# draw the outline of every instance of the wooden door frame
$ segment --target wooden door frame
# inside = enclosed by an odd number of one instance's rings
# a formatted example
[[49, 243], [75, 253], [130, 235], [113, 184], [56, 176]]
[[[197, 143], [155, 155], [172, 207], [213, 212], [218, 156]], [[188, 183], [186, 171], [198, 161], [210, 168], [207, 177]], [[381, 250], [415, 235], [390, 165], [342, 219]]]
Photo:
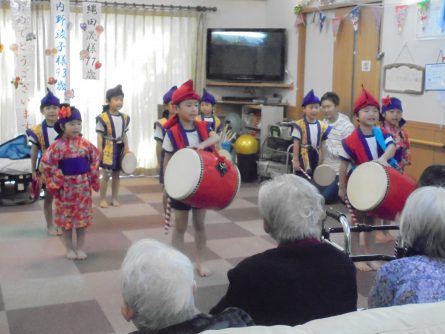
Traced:
[[[306, 39], [306, 24], [301, 24], [297, 26], [298, 37], [297, 46], [298, 44], [297, 58], [297, 80], [296, 105], [298, 109], [301, 105], [304, 95], [305, 63]], [[307, 14], [315, 12], [321, 10], [332, 10], [340, 8], [350, 7], [357, 6], [357, 3], [349, 2], [344, 2], [346, 3], [328, 5], [317, 8], [307, 8], [303, 9], [302, 13], [306, 16]], [[382, 3], [381, 0], [368, 0], [360, 2], [361, 4]], [[379, 33], [381, 39], [381, 29]]]

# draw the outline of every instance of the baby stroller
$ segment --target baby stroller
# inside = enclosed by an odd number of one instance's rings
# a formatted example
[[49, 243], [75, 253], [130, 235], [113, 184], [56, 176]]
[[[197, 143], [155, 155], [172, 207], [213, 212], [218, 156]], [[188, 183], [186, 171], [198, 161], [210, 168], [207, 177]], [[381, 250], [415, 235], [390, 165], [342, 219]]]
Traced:
[[291, 135], [293, 128], [292, 124], [287, 122], [280, 122], [273, 125], [270, 125], [268, 131], [268, 135], [263, 144], [262, 142], [260, 156], [258, 162], [258, 175], [261, 180], [272, 178], [276, 176], [292, 172], [290, 163], [292, 151], [293, 141]]

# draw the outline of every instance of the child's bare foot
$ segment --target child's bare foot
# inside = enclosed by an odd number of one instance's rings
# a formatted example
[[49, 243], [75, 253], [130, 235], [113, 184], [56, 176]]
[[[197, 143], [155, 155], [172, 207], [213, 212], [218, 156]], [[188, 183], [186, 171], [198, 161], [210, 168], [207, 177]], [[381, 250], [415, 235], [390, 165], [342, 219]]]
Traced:
[[115, 207], [119, 207], [120, 206], [120, 202], [119, 202], [115, 200], [112, 201], [112, 206]]
[[70, 260], [75, 260], [77, 257], [76, 252], [75, 254], [74, 250], [68, 250], [66, 254], [66, 258]]
[[367, 264], [368, 263], [363, 262], [355, 262], [354, 264], [357, 270], [364, 272], [369, 272], [374, 270]]
[[75, 257], [79, 260], [85, 260], [87, 258], [87, 254], [83, 251], [81, 250], [77, 250], [77, 257]]
[[108, 208], [108, 204], [106, 200], [102, 200], [101, 202], [100, 200], [100, 208]]
[[48, 236], [55, 236], [59, 235], [57, 229], [54, 227], [49, 227], [47, 231]]
[[392, 235], [388, 233], [384, 233], [383, 231], [377, 231], [375, 237], [376, 242], [379, 243], [385, 243], [394, 241], [395, 239]]
[[207, 277], [211, 275], [212, 273], [212, 271], [208, 268], [204, 266], [200, 263], [196, 263], [195, 267], [197, 272], [200, 277]]
[[378, 261], [371, 261], [367, 262], [368, 265], [372, 270], [377, 271], [382, 265], [382, 263]]

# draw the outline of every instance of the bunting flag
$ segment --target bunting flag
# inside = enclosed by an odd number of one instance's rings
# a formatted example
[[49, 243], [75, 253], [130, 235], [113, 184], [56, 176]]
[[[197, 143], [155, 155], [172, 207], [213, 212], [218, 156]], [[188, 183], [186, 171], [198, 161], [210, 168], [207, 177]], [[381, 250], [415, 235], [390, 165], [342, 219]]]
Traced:
[[320, 33], [323, 29], [325, 20], [326, 20], [326, 15], [322, 12], [320, 12], [319, 15], [319, 19]]
[[81, 58], [83, 62], [83, 79], [95, 80], [99, 80], [100, 78], [99, 72], [102, 65], [100, 61], [100, 48], [99, 37], [104, 29], [100, 24], [101, 8], [101, 4], [94, 2], [83, 2], [83, 18], [84, 22], [80, 25], [83, 32], [83, 49], [81, 52]]
[[51, 18], [54, 29], [54, 47], [52, 50], [52, 54], [54, 57], [54, 73], [52, 77], [54, 84], [54, 94], [58, 96], [60, 100], [67, 102], [70, 100], [65, 100], [65, 93], [69, 88], [69, 19], [70, 13], [69, 0], [51, 0]]
[[356, 6], [358, 7], [354, 7], [349, 14], [349, 17], [351, 21], [352, 25], [354, 31], [358, 31], [359, 27], [360, 11], [360, 7]]
[[34, 79], [33, 81], [34, 65], [35, 35], [32, 31], [31, 12], [31, 0], [10, 0], [11, 15], [13, 27], [17, 41], [9, 47], [15, 53], [15, 65], [16, 73], [11, 82], [15, 88], [15, 108], [17, 124], [17, 129], [19, 133], [24, 132], [30, 124], [34, 123], [34, 120], [30, 119], [28, 109], [28, 104], [30, 97], [34, 89]]
[[407, 14], [408, 5], [397, 5], [395, 8], [397, 24], [398, 31], [400, 34], [403, 30], [404, 25], [406, 20]]
[[336, 16], [331, 19], [332, 29], [335, 42], [337, 39], [338, 32], [342, 21], [342, 17], [340, 17]]
[[428, 18], [429, 10], [430, 0], [424, 0], [417, 3], [418, 15], [418, 19], [421, 25], [422, 29], [425, 29], [426, 23], [428, 22]]
[[297, 15], [297, 18], [295, 24], [297, 26], [301, 25], [305, 25], [305, 18], [303, 14], [301, 13]]
[[383, 8], [381, 7], [373, 7], [372, 10], [374, 21], [375, 26], [377, 31], [380, 31], [381, 25], [381, 21], [383, 12]]

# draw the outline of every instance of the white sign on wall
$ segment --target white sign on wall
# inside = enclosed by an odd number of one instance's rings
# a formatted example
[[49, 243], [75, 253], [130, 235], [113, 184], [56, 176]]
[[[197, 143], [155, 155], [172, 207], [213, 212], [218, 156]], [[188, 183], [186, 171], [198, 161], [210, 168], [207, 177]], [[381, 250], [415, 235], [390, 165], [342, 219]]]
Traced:
[[434, 64], [425, 64], [425, 91], [445, 91], [445, 63], [438, 63]]
[[361, 68], [362, 72], [371, 72], [371, 60], [362, 60], [361, 63]]
[[424, 88], [424, 75], [425, 71], [424, 67], [413, 64], [405, 63], [395, 63], [393, 64], [385, 65], [384, 68], [383, 89], [387, 92], [403, 93], [408, 94], [423, 94]]

